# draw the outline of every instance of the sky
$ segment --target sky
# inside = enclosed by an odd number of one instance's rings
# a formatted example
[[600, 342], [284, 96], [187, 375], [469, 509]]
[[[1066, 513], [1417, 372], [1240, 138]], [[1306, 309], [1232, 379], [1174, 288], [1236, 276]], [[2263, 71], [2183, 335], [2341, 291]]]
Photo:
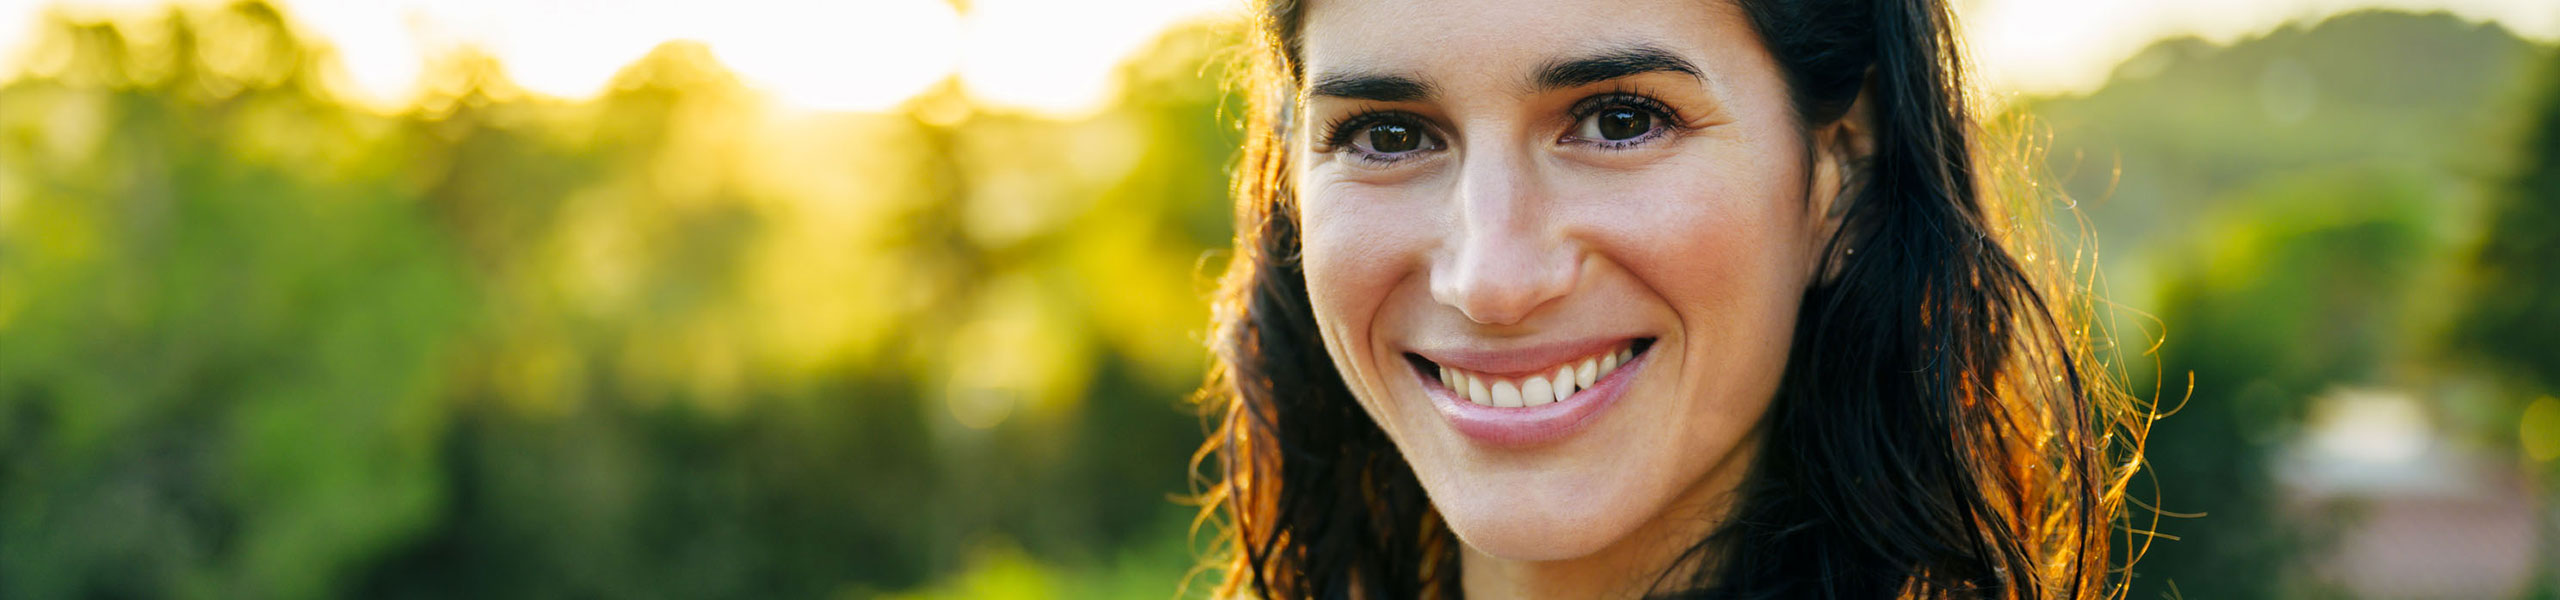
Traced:
[[[970, 95], [986, 103], [1062, 117], [1090, 113], [1111, 101], [1111, 68], [1175, 23], [1230, 15], [1238, 0], [967, 0], [965, 15], [944, 0], [279, 0], [288, 13], [338, 49], [362, 100], [395, 107], [413, 96], [418, 74], [431, 56], [472, 45], [496, 54], [517, 81], [535, 92], [567, 98], [591, 97], [621, 68], [670, 38], [699, 40], [746, 81], [789, 105], [820, 110], [883, 110], [955, 72]], [[1957, 0], [1983, 83], [1998, 92], [2041, 93], [2084, 91], [2102, 84], [2113, 65], [2161, 37], [2189, 34], [2224, 43], [2282, 25], [2369, 6], [2451, 11], [2475, 20], [2493, 20], [2540, 41], [2560, 39], [2560, 0]], [[14, 73], [45, 10], [58, 10], [85, 19], [154, 14], [167, 0], [0, 0], [0, 73]]]
[[1987, 85], [2000, 90], [2033, 93], [2088, 91], [2102, 84], [2113, 66], [2160, 38], [2190, 34], [2225, 44], [2294, 21], [2311, 20], [2364, 8], [2382, 7], [2421, 11], [2446, 10], [2473, 20], [2495, 21], [2523, 35], [2547, 43], [2560, 38], [2560, 0], [1971, 0], [1959, 0], [1967, 35]]

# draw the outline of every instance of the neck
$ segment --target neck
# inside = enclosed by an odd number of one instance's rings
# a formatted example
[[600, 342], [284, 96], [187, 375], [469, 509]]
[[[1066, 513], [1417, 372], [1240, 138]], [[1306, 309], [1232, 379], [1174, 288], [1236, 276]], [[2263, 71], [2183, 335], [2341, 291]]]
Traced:
[[[1546, 561], [1516, 561], [1488, 555], [1461, 544], [1460, 583], [1469, 599], [1556, 598], [1640, 598], [1649, 593], [1686, 589], [1704, 561], [1682, 561], [1683, 555], [1717, 529], [1730, 513], [1737, 491], [1758, 447], [1759, 435], [1756, 431], [1646, 522], [1599, 552], [1575, 558]], [[1653, 589], [1659, 582], [1665, 589]]]

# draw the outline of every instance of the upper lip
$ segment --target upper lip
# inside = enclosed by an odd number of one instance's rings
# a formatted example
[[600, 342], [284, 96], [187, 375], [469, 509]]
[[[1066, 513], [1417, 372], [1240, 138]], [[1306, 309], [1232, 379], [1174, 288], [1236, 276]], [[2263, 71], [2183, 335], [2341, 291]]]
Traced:
[[1641, 336], [1608, 336], [1505, 347], [1483, 346], [1466, 347], [1412, 348], [1410, 352], [1438, 365], [1456, 368], [1493, 377], [1505, 377], [1541, 374], [1569, 361], [1592, 356], [1645, 338]]

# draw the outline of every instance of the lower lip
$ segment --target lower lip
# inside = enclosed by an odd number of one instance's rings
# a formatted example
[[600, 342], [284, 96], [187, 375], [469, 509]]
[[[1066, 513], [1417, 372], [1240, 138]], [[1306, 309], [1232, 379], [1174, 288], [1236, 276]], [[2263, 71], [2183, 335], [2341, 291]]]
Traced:
[[1650, 351], [1636, 356], [1587, 388], [1562, 401], [1531, 407], [1503, 408], [1476, 404], [1442, 384], [1431, 374], [1416, 372], [1436, 409], [1459, 432], [1483, 445], [1512, 448], [1541, 446], [1562, 440], [1581, 430], [1617, 401], [1638, 371], [1647, 364]]

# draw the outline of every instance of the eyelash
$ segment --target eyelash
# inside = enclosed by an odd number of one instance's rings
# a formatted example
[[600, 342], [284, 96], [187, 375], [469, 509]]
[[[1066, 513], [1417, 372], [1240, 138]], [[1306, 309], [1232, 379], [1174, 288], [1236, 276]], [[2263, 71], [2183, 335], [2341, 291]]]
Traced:
[[1617, 90], [1590, 97], [1577, 103], [1569, 113], [1573, 118], [1574, 127], [1578, 129], [1583, 120], [1609, 109], [1633, 109], [1648, 114], [1655, 122], [1651, 129], [1637, 137], [1623, 140], [1583, 139], [1568, 137], [1567, 141], [1588, 144], [1608, 150], [1623, 150], [1646, 144], [1666, 136], [1687, 129], [1684, 125], [1687, 121], [1673, 107], [1650, 96], [1633, 90]]
[[[1608, 150], [1624, 150], [1647, 144], [1682, 129], [1685, 121], [1673, 107], [1639, 91], [1622, 89], [1601, 93], [1577, 102], [1568, 112], [1576, 129], [1583, 120], [1604, 110], [1619, 108], [1635, 109], [1649, 114], [1657, 122], [1653, 128], [1639, 137], [1623, 140], [1587, 140], [1568, 136], [1562, 141], [1585, 144]], [[1418, 116], [1402, 110], [1371, 110], [1348, 115], [1332, 120], [1321, 129], [1326, 152], [1348, 150], [1355, 158], [1377, 165], [1391, 164], [1415, 157], [1428, 150], [1418, 150], [1392, 154], [1373, 153], [1362, 149], [1351, 140], [1376, 125], [1403, 124], [1437, 140], [1439, 135]]]
[[1356, 159], [1382, 166], [1415, 157], [1424, 151], [1419, 149], [1402, 153], [1384, 154], [1367, 151], [1352, 142], [1353, 138], [1378, 125], [1402, 124], [1437, 140], [1439, 136], [1417, 115], [1401, 110], [1370, 110], [1334, 119], [1321, 130], [1327, 151], [1348, 150]]

